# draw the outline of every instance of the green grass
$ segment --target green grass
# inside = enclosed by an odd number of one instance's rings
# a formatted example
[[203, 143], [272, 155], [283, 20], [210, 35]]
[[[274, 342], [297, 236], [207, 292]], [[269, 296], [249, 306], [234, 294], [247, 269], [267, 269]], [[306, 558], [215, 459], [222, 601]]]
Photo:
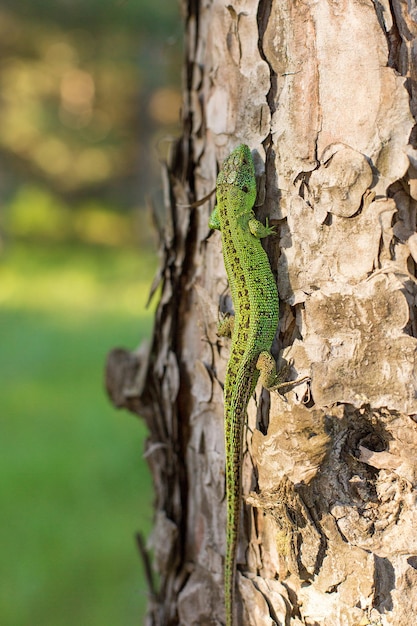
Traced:
[[103, 388], [103, 372], [106, 353], [115, 345], [133, 348], [151, 332], [151, 313], [143, 311], [156, 261], [146, 253], [74, 247], [17, 246], [7, 252], [0, 261], [0, 365], [1, 387], [0, 489], [1, 493], [0, 574], [0, 623], [5, 626], [141, 626], [146, 604], [146, 589], [141, 563], [134, 544], [134, 533], [138, 530], [147, 533], [151, 527], [152, 504], [151, 480], [142, 453], [146, 430], [142, 422], [126, 412], [118, 412], [110, 406]]

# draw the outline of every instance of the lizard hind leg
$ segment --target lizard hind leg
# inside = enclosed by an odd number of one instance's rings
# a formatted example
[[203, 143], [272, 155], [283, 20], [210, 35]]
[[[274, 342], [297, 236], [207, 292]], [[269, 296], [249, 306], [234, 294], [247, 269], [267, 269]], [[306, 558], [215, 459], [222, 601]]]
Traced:
[[289, 374], [293, 363], [292, 361], [289, 362], [279, 370], [279, 372], [276, 371], [276, 364], [272, 355], [267, 351], [262, 351], [259, 355], [256, 366], [260, 373], [260, 380], [263, 386], [270, 391], [278, 391], [284, 388], [288, 389], [310, 379], [309, 375], [293, 381], [288, 381]]
[[235, 319], [235, 315], [227, 315], [218, 323], [217, 330], [217, 335], [225, 337], [231, 337], [233, 332]]
[[270, 352], [265, 350], [260, 353], [255, 367], [260, 371], [260, 376], [259, 378], [262, 386], [269, 390], [273, 390], [276, 389], [285, 382], [288, 377], [291, 365], [289, 362], [277, 373], [275, 360]]

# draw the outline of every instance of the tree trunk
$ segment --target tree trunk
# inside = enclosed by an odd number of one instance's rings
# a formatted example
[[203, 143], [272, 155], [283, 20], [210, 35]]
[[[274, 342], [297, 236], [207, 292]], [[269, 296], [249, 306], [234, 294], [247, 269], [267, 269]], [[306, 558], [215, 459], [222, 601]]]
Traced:
[[207, 223], [215, 199], [192, 205], [214, 189], [218, 164], [238, 143], [247, 143], [253, 151], [259, 181], [257, 218], [268, 216], [277, 233], [265, 242], [280, 294], [280, 324], [273, 350], [279, 359], [293, 362], [292, 377], [308, 375], [311, 382], [296, 387], [284, 396], [257, 388], [249, 404], [243, 468], [242, 519], [238, 554], [237, 599], [241, 625], [401, 625], [414, 623], [417, 616], [416, 454], [417, 444], [416, 295], [416, 188], [417, 154], [410, 139], [416, 107], [415, 66], [416, 9], [400, 1], [248, 1], [185, 4], [186, 46], [183, 118], [184, 132], [165, 171], [166, 217], [161, 239], [161, 294], [152, 342], [147, 354], [115, 351], [108, 362], [108, 385], [114, 402], [146, 418], [150, 433], [145, 452], [155, 483], [155, 526], [152, 542], [160, 583], [150, 600], [147, 624], [155, 626], [220, 624], [224, 622], [223, 575], [225, 540], [223, 385], [230, 341], [215, 334], [220, 312], [229, 309], [229, 295], [218, 232], [210, 234]]

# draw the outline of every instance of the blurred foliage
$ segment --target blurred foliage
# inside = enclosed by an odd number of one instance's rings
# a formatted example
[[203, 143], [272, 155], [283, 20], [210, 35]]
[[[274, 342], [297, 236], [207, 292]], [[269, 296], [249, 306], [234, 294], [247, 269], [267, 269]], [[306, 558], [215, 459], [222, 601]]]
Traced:
[[150, 233], [150, 215], [142, 211], [126, 212], [115, 211], [112, 206], [94, 196], [79, 203], [76, 211], [72, 210], [70, 204], [47, 189], [33, 184], [26, 184], [19, 187], [10, 202], [5, 208], [0, 223], [7, 238], [48, 243], [75, 241], [112, 246], [125, 246], [134, 245], [149, 248], [154, 235]]
[[143, 312], [149, 286], [156, 260], [148, 254], [137, 255], [136, 251], [78, 246], [38, 246], [25, 243], [14, 246], [0, 263], [0, 360], [2, 427], [0, 442], [0, 488], [2, 495], [2, 514], [0, 518], [0, 623], [4, 626], [71, 626], [75, 624], [139, 626], [145, 610], [147, 589], [133, 535], [138, 529], [147, 534], [152, 517], [152, 488], [149, 473], [141, 455], [146, 435], [145, 424], [124, 412], [116, 414], [103, 393], [103, 368], [106, 354], [117, 339], [124, 346], [150, 335], [151, 311]]
[[139, 625], [145, 609], [146, 586], [133, 538], [135, 530], [150, 530], [152, 486], [142, 452], [146, 432], [144, 424], [126, 413], [116, 413], [105, 396], [102, 379], [106, 353], [117, 344], [133, 348], [150, 335], [152, 314], [144, 308], [157, 261], [150, 249], [149, 217], [144, 214], [144, 196], [159, 186], [158, 151], [168, 147], [171, 135], [177, 133], [179, 110], [180, 22], [177, 3], [152, 0], [2, 0], [0, 11], [0, 243], [0, 361], [2, 424], [0, 443], [0, 488], [3, 495], [0, 540], [0, 574], [3, 584], [0, 594], [0, 624], [6, 626]]
[[160, 0], [95, 0], [84, 1], [64, 0], [21, 0], [17, 2], [3, 1], [0, 10], [0, 112], [2, 123], [0, 142], [1, 190], [6, 202], [13, 202], [19, 185], [29, 183], [52, 196], [59, 212], [63, 200], [71, 211], [76, 209], [89, 198], [103, 199], [112, 207], [131, 209], [143, 205], [143, 196], [158, 180], [156, 153], [159, 139], [176, 131], [178, 127], [180, 100], [178, 81], [181, 50], [179, 44], [180, 30], [177, 4]]
[[164, 36], [172, 33], [173, 24], [178, 24], [179, 5], [175, 2], [166, 2], [166, 0], [117, 0], [64, 0], [42, 0], [35, 3], [31, 0], [21, 0], [17, 3], [13, 0], [2, 0], [2, 7], [11, 11], [21, 18], [30, 21], [58, 21], [70, 28], [83, 27], [87, 24], [96, 24], [99, 28], [108, 27], [111, 31], [121, 27], [124, 31], [130, 30], [135, 34], [147, 32], [149, 39], [152, 32], [159, 41]]

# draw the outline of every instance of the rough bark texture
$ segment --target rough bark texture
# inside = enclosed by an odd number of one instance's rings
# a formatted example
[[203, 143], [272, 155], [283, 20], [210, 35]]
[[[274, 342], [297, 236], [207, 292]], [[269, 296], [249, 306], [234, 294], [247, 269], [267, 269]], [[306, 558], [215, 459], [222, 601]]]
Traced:
[[230, 342], [215, 335], [219, 312], [230, 308], [219, 233], [209, 235], [207, 222], [214, 200], [190, 209], [189, 205], [214, 189], [217, 165], [239, 142], [247, 143], [254, 151], [259, 179], [259, 219], [268, 214], [278, 233], [266, 243], [281, 297], [281, 318], [274, 354], [294, 361], [294, 375], [311, 375], [311, 383], [295, 388], [285, 398], [258, 389], [249, 406], [238, 582], [242, 625], [413, 625], [417, 617], [417, 438], [416, 199], [417, 152], [414, 147], [412, 114], [416, 114], [417, 11], [410, 2], [395, 0], [237, 1], [228, 3], [185, 3], [186, 49], [183, 120], [184, 132], [165, 171], [166, 218], [161, 237], [161, 295], [151, 347], [134, 355], [115, 350], [108, 362], [108, 386], [114, 402], [146, 418], [150, 432], [146, 454], [155, 482], [155, 528], [152, 541], [161, 589], [151, 597], [147, 623], [155, 626], [221, 624], [224, 618], [222, 582], [225, 530], [223, 414], [222, 386]]

